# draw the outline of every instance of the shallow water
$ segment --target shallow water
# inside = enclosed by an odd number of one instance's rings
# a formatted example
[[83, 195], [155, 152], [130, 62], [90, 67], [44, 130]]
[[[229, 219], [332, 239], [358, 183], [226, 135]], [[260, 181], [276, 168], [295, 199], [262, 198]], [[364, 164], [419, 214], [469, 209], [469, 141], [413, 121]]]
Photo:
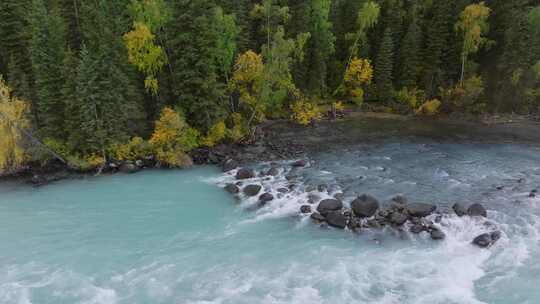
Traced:
[[[288, 171], [270, 180], [255, 178], [248, 183], [261, 183], [269, 192], [287, 184], [284, 174], [297, 176], [291, 182], [298, 185], [297, 190], [273, 201], [263, 208], [254, 210], [255, 201], [248, 199], [236, 200], [219, 188], [234, 178], [208, 166], [185, 171], [147, 171], [132, 175], [120, 175], [64, 181], [40, 188], [11, 184], [0, 185], [0, 303], [270, 303], [540, 303], [540, 198], [528, 198], [529, 191], [540, 186], [540, 148], [522, 145], [450, 144], [390, 141], [376, 146], [354, 146], [311, 156], [310, 166], [290, 172], [286, 162], [281, 165]], [[490, 226], [483, 220], [445, 216], [440, 224], [447, 237], [444, 241], [433, 242], [427, 234], [413, 235], [388, 230], [363, 232], [359, 234], [317, 227], [306, 217], [297, 216], [299, 206], [307, 200], [306, 191], [320, 184], [329, 185], [330, 193], [318, 193], [324, 197], [343, 191], [349, 202], [355, 195], [367, 192], [386, 202], [396, 194], [403, 194], [411, 201], [434, 202], [443, 210], [455, 202], [481, 202], [487, 207]], [[475, 236], [492, 228], [493, 224], [504, 233], [500, 241], [489, 249], [480, 249], [469, 244]], [[256, 164], [256, 168], [266, 168], [270, 164]]]

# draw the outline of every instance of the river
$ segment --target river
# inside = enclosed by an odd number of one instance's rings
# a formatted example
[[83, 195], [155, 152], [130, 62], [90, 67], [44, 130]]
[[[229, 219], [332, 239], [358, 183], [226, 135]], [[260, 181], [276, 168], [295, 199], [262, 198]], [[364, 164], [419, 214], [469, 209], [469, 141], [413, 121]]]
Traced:
[[[540, 197], [528, 197], [532, 189], [540, 189], [540, 147], [527, 144], [502, 144], [406, 140], [395, 138], [372, 144], [354, 144], [309, 155], [310, 166], [293, 171], [298, 189], [259, 208], [254, 208], [254, 199], [235, 198], [220, 188], [234, 178], [213, 167], [202, 167], [181, 171], [150, 170], [130, 175], [118, 175], [66, 180], [38, 188], [12, 183], [0, 184], [0, 303], [37, 304], [82, 303], [86, 304], [189, 303], [442, 303], [498, 303], [503, 304], [540, 303]], [[368, 230], [358, 233], [316, 226], [307, 216], [299, 216], [298, 209], [307, 199], [304, 191], [321, 184], [327, 185], [331, 192], [344, 192], [346, 204], [358, 194], [370, 193], [384, 203], [397, 194], [405, 195], [410, 201], [435, 203], [443, 212], [456, 202], [467, 204], [480, 201], [488, 210], [488, 225], [485, 220], [450, 215], [443, 217], [440, 226], [447, 236], [443, 241], [432, 241], [427, 233], [416, 235], [387, 230]], [[502, 233], [501, 239], [490, 249], [481, 249], [471, 244], [471, 239], [495, 225]], [[287, 183], [284, 174], [266, 180], [257, 177], [251, 181], [273, 191]], [[257, 163], [252, 166], [258, 169], [269, 167], [268, 163]], [[288, 161], [282, 161], [280, 167], [289, 168]]]

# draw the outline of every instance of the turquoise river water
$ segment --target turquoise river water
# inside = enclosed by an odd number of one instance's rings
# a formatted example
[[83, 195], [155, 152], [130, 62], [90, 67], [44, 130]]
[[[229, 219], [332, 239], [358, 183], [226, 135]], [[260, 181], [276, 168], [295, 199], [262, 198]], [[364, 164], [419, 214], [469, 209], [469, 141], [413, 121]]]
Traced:
[[[261, 183], [270, 192], [287, 183], [283, 175], [294, 174], [298, 189], [257, 210], [254, 200], [231, 197], [220, 187], [234, 178], [211, 166], [182, 171], [146, 171], [131, 175], [105, 176], [63, 181], [39, 188], [7, 183], [0, 185], [0, 304], [52, 304], [265, 303], [428, 303], [432, 304], [471, 303], [540, 303], [540, 198], [529, 197], [529, 192], [540, 186], [540, 151], [538, 147], [514, 144], [477, 144], [393, 142], [368, 146], [352, 146], [328, 153], [310, 156], [310, 166], [269, 179], [254, 178], [250, 183]], [[455, 202], [480, 202], [487, 206], [489, 226], [484, 220], [445, 216], [439, 225], [446, 234], [444, 241], [432, 241], [427, 234], [414, 235], [387, 230], [356, 233], [318, 227], [305, 216], [298, 216], [298, 207], [306, 201], [306, 189], [323, 183], [329, 186], [331, 192], [343, 192], [348, 203], [356, 194], [371, 193], [384, 202], [397, 194], [403, 194], [411, 201], [434, 202], [443, 210]], [[469, 244], [473, 238], [494, 225], [502, 231], [502, 238], [490, 249], [481, 249]], [[269, 164], [255, 164], [258, 169]]]

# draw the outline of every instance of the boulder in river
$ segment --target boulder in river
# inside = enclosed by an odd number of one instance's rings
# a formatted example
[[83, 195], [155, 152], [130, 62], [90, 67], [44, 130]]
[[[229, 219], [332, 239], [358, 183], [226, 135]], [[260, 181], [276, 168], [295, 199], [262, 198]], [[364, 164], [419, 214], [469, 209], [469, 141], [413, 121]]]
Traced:
[[331, 211], [333, 212], [328, 212], [325, 217], [327, 222], [330, 226], [338, 228], [343, 229], [347, 226], [347, 220], [345, 216], [339, 211]]
[[343, 208], [343, 204], [341, 201], [333, 199], [325, 199], [320, 202], [317, 208], [318, 212], [324, 215], [330, 212], [335, 211], [339, 211]]
[[402, 204], [403, 205], [408, 203], [408, 202], [407, 198], [401, 195], [396, 195], [398, 196], [393, 197], [391, 201], [394, 203], [398, 204]]
[[311, 213], [312, 210], [310, 205], [302, 205], [300, 208], [300, 212], [304, 214], [309, 213]]
[[422, 233], [421, 232], [426, 230], [426, 229], [423, 225], [419, 224], [414, 224], [414, 225], [410, 227], [410, 232], [416, 234]]
[[445, 236], [444, 232], [439, 229], [440, 228], [433, 227], [430, 232], [430, 235], [432, 239], [437, 240], [441, 240], [445, 238]]
[[467, 210], [467, 214], [470, 216], [476, 216], [487, 217], [487, 212], [485, 208], [481, 204], [477, 203], [470, 205], [468, 209]]
[[410, 215], [414, 217], [425, 217], [429, 215], [435, 211], [436, 210], [436, 206], [430, 204], [420, 203], [413, 203], [407, 205], [407, 210], [409, 214]]
[[226, 191], [232, 194], [236, 194], [239, 193], [239, 187], [234, 184], [230, 183], [228, 184], [223, 188], [226, 190]]
[[248, 185], [243, 189], [243, 193], [247, 196], [251, 197], [255, 196], [261, 191], [262, 187], [262, 186], [254, 184], [250, 184], [252, 185]]
[[281, 187], [283, 188], [279, 188], [276, 190], [280, 193], [285, 193], [289, 192], [289, 189], [285, 188]]
[[235, 169], [239, 166], [238, 162], [232, 159], [228, 159], [223, 162], [222, 167], [223, 172], [228, 172]]
[[318, 222], [322, 222], [326, 221], [326, 218], [324, 216], [317, 212], [315, 212], [311, 214], [310, 218], [315, 221]]
[[307, 165], [307, 161], [302, 159], [296, 161], [291, 164], [292, 167], [305, 167]]
[[267, 193], [263, 193], [259, 198], [259, 203], [260, 205], [264, 205], [268, 202], [273, 200], [274, 198], [274, 197], [271, 193], [265, 192]]
[[337, 194], [336, 192], [333, 196], [334, 198], [338, 200], [343, 201], [345, 197], [343, 193], [339, 192]]
[[363, 217], [370, 217], [374, 215], [379, 207], [379, 203], [377, 199], [369, 195], [364, 194], [360, 196], [351, 202], [351, 207], [356, 216]]
[[460, 204], [461, 203], [457, 203], [453, 205], [452, 208], [456, 214], [456, 215], [460, 217], [465, 215], [467, 214], [467, 210], [464, 205]]
[[399, 212], [393, 212], [390, 216], [390, 222], [395, 225], [400, 226], [404, 224], [407, 220], [408, 219], [407, 215], [404, 214]]
[[280, 169], [276, 167], [272, 167], [267, 171], [266, 170], [265, 175], [268, 176], [278, 176], [280, 172], [279, 170]]
[[255, 173], [253, 170], [245, 168], [240, 168], [242, 169], [239, 169], [236, 175], [236, 179], [240, 180], [243, 179], [248, 179], [253, 178], [255, 177]]
[[314, 204], [320, 201], [321, 199], [322, 198], [318, 195], [313, 193], [309, 193], [311, 194], [308, 194], [308, 203], [313, 204]]
[[501, 232], [499, 231], [494, 231], [490, 233], [485, 233], [478, 236], [473, 239], [472, 243], [482, 248], [486, 248], [492, 246], [501, 236]]

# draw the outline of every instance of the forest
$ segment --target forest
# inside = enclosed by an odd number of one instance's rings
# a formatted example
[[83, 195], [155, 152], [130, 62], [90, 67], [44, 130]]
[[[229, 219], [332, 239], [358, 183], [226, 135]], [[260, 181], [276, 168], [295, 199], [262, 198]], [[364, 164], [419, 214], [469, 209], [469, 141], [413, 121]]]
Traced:
[[153, 156], [164, 166], [183, 167], [191, 163], [187, 153], [198, 146], [211, 147], [222, 142], [236, 142], [246, 140], [258, 124], [269, 119], [289, 119], [304, 126], [346, 107], [411, 115], [504, 113], [535, 114], [540, 112], [540, 0], [439, 1], [435, 0], [101, 0], [2, 0], [0, 6], [0, 171], [11, 172], [29, 163], [47, 163], [54, 154], [80, 169], [94, 169], [111, 160], [127, 161]]

